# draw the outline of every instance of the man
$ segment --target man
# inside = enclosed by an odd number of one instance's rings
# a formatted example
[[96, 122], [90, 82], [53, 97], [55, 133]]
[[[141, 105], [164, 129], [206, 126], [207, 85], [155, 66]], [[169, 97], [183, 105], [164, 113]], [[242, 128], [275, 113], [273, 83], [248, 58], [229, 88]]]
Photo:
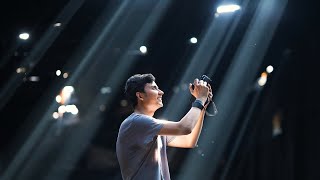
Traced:
[[126, 180], [136, 179], [137, 180], [170, 180], [169, 170], [166, 151], [166, 146], [185, 148], [192, 148], [196, 145], [202, 128], [205, 111], [207, 105], [204, 106], [206, 100], [212, 98], [212, 93], [210, 85], [201, 80], [195, 79], [193, 84], [189, 85], [190, 92], [196, 99], [192, 104], [192, 106], [182, 119], [176, 122], [172, 121], [159, 120], [153, 117], [155, 111], [163, 106], [162, 99], [164, 92], [160, 90], [155, 81], [155, 77], [151, 74], [137, 74], [130, 77], [126, 82], [125, 91], [127, 97], [134, 107], [134, 112], [123, 121], [119, 130], [116, 146], [116, 151], [121, 170], [122, 178]]

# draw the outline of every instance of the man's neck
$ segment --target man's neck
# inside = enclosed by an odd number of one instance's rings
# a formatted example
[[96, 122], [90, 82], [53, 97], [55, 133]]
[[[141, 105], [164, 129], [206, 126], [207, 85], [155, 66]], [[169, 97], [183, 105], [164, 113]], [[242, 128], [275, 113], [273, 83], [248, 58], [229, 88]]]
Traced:
[[138, 106], [134, 109], [134, 113], [141, 114], [142, 114], [153, 117], [154, 113], [154, 111], [149, 111], [145, 108], [143, 108]]

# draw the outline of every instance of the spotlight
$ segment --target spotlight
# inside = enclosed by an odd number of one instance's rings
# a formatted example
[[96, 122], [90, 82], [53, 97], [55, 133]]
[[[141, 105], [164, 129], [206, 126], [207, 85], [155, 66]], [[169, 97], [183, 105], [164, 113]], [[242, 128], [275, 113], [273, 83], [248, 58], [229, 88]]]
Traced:
[[140, 52], [144, 54], [147, 53], [147, 47], [145, 46], [141, 46], [140, 48]]
[[24, 67], [20, 67], [16, 69], [17, 74], [18, 73], [22, 73], [26, 72], [26, 68]]
[[194, 44], [197, 43], [197, 38], [193, 37], [190, 39], [190, 42]]
[[56, 23], [52, 26], [56, 27], [60, 27], [61, 25], [61, 23], [59, 22]]
[[222, 5], [217, 8], [217, 13], [225, 13], [234, 12], [240, 9], [240, 7], [241, 6], [232, 4], [230, 5]]
[[266, 72], [263, 72], [258, 80], [258, 85], [262, 87], [263, 86], [266, 84], [267, 80], [267, 76], [268, 76]]
[[59, 113], [58, 112], [54, 112], [52, 116], [53, 116], [54, 119], [58, 119], [59, 117]]
[[267, 82], [267, 78], [265, 77], [260, 77], [258, 81], [259, 86], [264, 86], [266, 83]]
[[273, 66], [269, 65], [266, 69], [267, 73], [269, 73], [269, 74], [273, 72], [274, 69]]
[[30, 76], [29, 79], [29, 81], [33, 82], [37, 82], [40, 81], [40, 77], [38, 76]]
[[60, 103], [62, 101], [62, 97], [59, 95], [57, 95], [55, 99], [56, 99], [56, 102]]
[[64, 92], [62, 93], [66, 93], [71, 94], [73, 91], [74, 93], [74, 87], [72, 86], [65, 86], [62, 91]]
[[29, 35], [30, 37], [29, 33], [21, 33], [20, 35], [19, 33], [19, 38], [23, 40], [25, 40], [29, 39]]
[[66, 78], [64, 79], [68, 78], [68, 73], [64, 73], [63, 76], [63, 78]]
[[60, 76], [61, 74], [61, 70], [57, 70], [56, 73], [57, 76]]
[[61, 114], [65, 113], [66, 111], [66, 106], [62, 105], [58, 108], [58, 112]]
[[72, 113], [74, 115], [78, 114], [79, 111], [77, 107], [75, 106], [77, 105], [67, 105], [65, 109], [66, 109], [66, 112]]

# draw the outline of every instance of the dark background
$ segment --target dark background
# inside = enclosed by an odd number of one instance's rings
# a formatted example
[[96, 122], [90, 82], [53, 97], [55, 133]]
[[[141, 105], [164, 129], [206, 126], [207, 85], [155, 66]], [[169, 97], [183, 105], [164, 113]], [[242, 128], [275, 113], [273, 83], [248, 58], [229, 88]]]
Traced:
[[[319, 65], [319, 16], [317, 2], [292, 0], [288, 4], [263, 61], [262, 69], [269, 64], [273, 64], [275, 68], [270, 80], [263, 91], [240, 147], [225, 179], [252, 179], [256, 180], [287, 179], [320, 179], [319, 166], [320, 159], [319, 122]], [[56, 76], [54, 71], [65, 66], [76, 46], [84, 40], [86, 33], [92, 24], [98, 17], [107, 2], [99, 0], [86, 1], [67, 26], [28, 75], [19, 77], [21, 83], [9, 99], [0, 109], [0, 173], [5, 170], [17, 151], [14, 147], [20, 142], [15, 140], [20, 131], [27, 126], [26, 120], [41, 97], [46, 96], [50, 99], [54, 98], [58, 90], [54, 90], [52, 94], [45, 93], [53, 82], [66, 80]], [[159, 87], [166, 92], [164, 102], [168, 101], [170, 96], [173, 92], [172, 87], [177, 81], [174, 75], [178, 76], [180, 71], [187, 66], [183, 60], [193, 48], [186, 42], [190, 37], [199, 35], [214, 16], [213, 8], [218, 2], [207, 0], [203, 1], [175, 1], [171, 6], [150, 38], [148, 48], [148, 55], [137, 57], [138, 63], [130, 68], [127, 77], [135, 73], [144, 73], [151, 72], [156, 76]], [[1, 55], [0, 82], [1, 91], [5, 86], [21, 62], [27, 57], [34, 46], [40, 39], [47, 28], [53, 24], [53, 20], [68, 1], [64, 0], [48, 1], [23, 1], [14, 0], [1, 3], [1, 26], [0, 51]], [[117, 177], [119, 170], [114, 152], [115, 144], [118, 128], [121, 122], [130, 112], [129, 107], [121, 107], [120, 102], [124, 97], [122, 92], [117, 92], [112, 105], [100, 116], [116, 120], [111, 123], [107, 122], [101, 124], [90, 144], [74, 167], [70, 168], [70, 179], [80, 179]], [[246, 21], [250, 20], [250, 12], [242, 18], [243, 23], [237, 29], [239, 37], [234, 39], [230, 45], [229, 50], [230, 54], [234, 53], [237, 45], [247, 25]], [[219, 88], [231, 55], [226, 54], [223, 61], [215, 75], [215, 89]], [[176, 173], [187, 150], [180, 150], [170, 162], [172, 177], [176, 177]], [[277, 112], [281, 115], [283, 132], [278, 136], [272, 137], [272, 118]], [[231, 140], [214, 178], [218, 179], [225, 168], [224, 159], [227, 159], [233, 145]], [[23, 31], [31, 32], [31, 38], [26, 42], [21, 42], [16, 36]], [[30, 82], [25, 79], [33, 74], [40, 77], [40, 82]], [[252, 1], [250, 8], [254, 9], [256, 1]], [[231, 136], [237, 139], [237, 130]], [[114, 112], [111, 118], [108, 112]], [[113, 1], [117, 3], [122, 1]]]

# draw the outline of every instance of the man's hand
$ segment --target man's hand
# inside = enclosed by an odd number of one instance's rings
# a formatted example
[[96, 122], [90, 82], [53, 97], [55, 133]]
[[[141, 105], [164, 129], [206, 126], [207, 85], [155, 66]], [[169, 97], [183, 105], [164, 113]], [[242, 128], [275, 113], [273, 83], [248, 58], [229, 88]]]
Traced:
[[190, 82], [189, 87], [190, 93], [197, 99], [201, 100], [203, 103], [203, 105], [206, 101], [208, 97], [210, 92], [209, 92], [211, 88], [209, 87], [211, 86], [208, 86], [207, 82], [206, 82], [202, 80], [195, 79], [193, 84], [194, 86], [193, 90], [192, 88], [192, 84]]

